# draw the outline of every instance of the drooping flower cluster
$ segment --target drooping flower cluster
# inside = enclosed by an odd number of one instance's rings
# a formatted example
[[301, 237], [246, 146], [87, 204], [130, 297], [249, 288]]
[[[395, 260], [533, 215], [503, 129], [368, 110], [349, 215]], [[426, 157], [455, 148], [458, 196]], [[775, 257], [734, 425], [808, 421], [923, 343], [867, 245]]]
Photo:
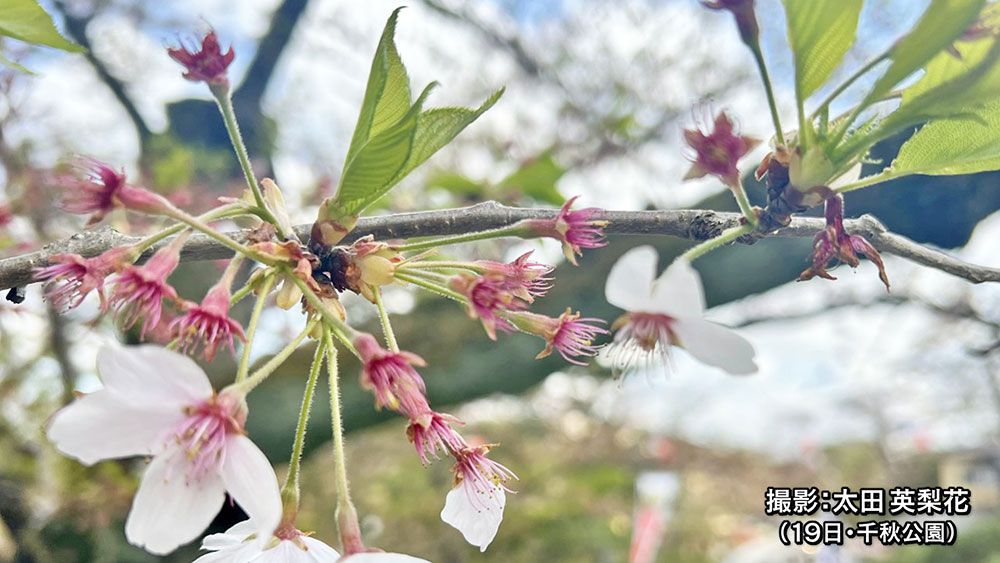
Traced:
[[862, 254], [877, 266], [880, 278], [888, 291], [890, 285], [880, 253], [862, 235], [848, 235], [844, 227], [843, 196], [833, 195], [826, 202], [825, 212], [826, 228], [815, 235], [813, 243], [812, 265], [800, 274], [799, 281], [805, 281], [817, 276], [830, 280], [837, 279], [826, 270], [827, 265], [833, 258], [854, 268], [860, 264], [858, 254]]
[[413, 367], [426, 365], [420, 357], [408, 352], [394, 352], [383, 349], [372, 335], [361, 334], [354, 339], [354, 344], [364, 364], [361, 379], [362, 387], [372, 391], [376, 398], [376, 406], [391, 408], [408, 417], [407, 435], [414, 445], [421, 460], [425, 465], [444, 454], [454, 457], [455, 486], [448, 494], [441, 515], [443, 520], [460, 531], [468, 542], [485, 550], [497, 533], [505, 505], [505, 494], [511, 490], [503, 483], [516, 477], [509, 469], [487, 457], [491, 445], [471, 446], [452, 426], [462, 422], [454, 416], [436, 412], [430, 407], [424, 394], [425, 388], [423, 380]]
[[609, 303], [628, 311], [613, 323], [614, 341], [606, 350], [616, 373], [625, 373], [638, 369], [649, 369], [668, 362], [672, 346], [680, 347], [702, 362], [722, 369], [731, 374], [748, 374], [756, 371], [753, 346], [730, 329], [703, 319], [705, 300], [699, 275], [684, 258], [676, 260], [659, 277], [655, 276], [658, 260], [656, 250], [650, 246], [639, 246], [626, 252], [611, 269], [606, 284], [606, 297]]

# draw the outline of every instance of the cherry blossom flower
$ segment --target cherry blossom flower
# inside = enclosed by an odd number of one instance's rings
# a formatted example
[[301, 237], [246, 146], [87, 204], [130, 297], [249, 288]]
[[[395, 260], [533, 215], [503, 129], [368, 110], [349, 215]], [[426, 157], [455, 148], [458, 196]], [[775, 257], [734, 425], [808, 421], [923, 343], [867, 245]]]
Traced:
[[228, 87], [227, 69], [234, 59], [235, 55], [231, 45], [227, 52], [223, 53], [218, 42], [217, 36], [213, 29], [203, 38], [200, 50], [196, 51], [190, 50], [184, 46], [177, 48], [168, 48], [168, 55], [187, 69], [182, 76], [190, 81], [205, 82], [211, 85], [220, 85]]
[[301, 532], [293, 527], [283, 530], [279, 528], [268, 542], [253, 541], [259, 527], [251, 520], [246, 520], [230, 527], [226, 532], [205, 536], [200, 549], [213, 552], [198, 557], [193, 563], [267, 563], [337, 563], [340, 559], [340, 554], [328, 545]]
[[814, 237], [812, 258], [813, 264], [799, 275], [798, 281], [805, 281], [817, 276], [827, 279], [837, 279], [826, 270], [827, 263], [834, 258], [855, 268], [860, 264], [857, 254], [862, 254], [878, 267], [880, 279], [889, 291], [890, 285], [880, 253], [862, 235], [848, 235], [844, 227], [843, 197], [838, 194], [827, 199], [825, 208], [826, 228]]
[[481, 260], [474, 263], [475, 266], [480, 267], [485, 275], [502, 279], [506, 288], [512, 291], [518, 298], [530, 303], [537, 297], [542, 297], [552, 286], [552, 279], [549, 275], [555, 267], [542, 263], [528, 261], [533, 251], [528, 251], [510, 263]]
[[83, 172], [82, 176], [65, 176], [59, 181], [65, 193], [61, 204], [62, 208], [70, 213], [83, 214], [92, 214], [88, 222], [89, 226], [101, 220], [105, 214], [117, 207], [124, 207], [132, 210], [151, 214], [164, 213], [174, 208], [165, 198], [148, 190], [130, 185], [126, 181], [124, 171], [116, 172], [109, 166], [92, 158], [80, 158], [77, 167]]
[[186, 239], [186, 234], [175, 238], [170, 244], [156, 252], [145, 265], [139, 266], [127, 264], [122, 267], [121, 273], [109, 282], [113, 287], [113, 292], [107, 303], [106, 310], [114, 309], [114, 314], [125, 329], [132, 328], [142, 317], [141, 337], [158, 324], [162, 314], [162, 299], [176, 300], [178, 296], [177, 292], [166, 280], [178, 265], [180, 250]]
[[708, 135], [698, 130], [684, 130], [685, 142], [695, 150], [696, 154], [694, 162], [684, 179], [699, 178], [710, 174], [718, 177], [723, 183], [731, 188], [738, 188], [740, 184], [739, 171], [736, 163], [758, 144], [759, 140], [746, 136], [735, 135], [733, 123], [723, 111], [715, 118], [713, 131]]
[[608, 334], [607, 330], [594, 325], [605, 321], [595, 318], [581, 318], [580, 312], [574, 313], [568, 307], [565, 312], [556, 318], [530, 312], [519, 312], [512, 316], [513, 322], [517, 328], [546, 339], [546, 346], [535, 358], [539, 359], [549, 356], [555, 349], [566, 361], [579, 365], [587, 365], [577, 357], [591, 357], [596, 355], [602, 346], [593, 343], [594, 339], [603, 334]]
[[97, 291], [103, 308], [106, 304], [103, 290], [105, 278], [136, 258], [138, 253], [134, 247], [122, 247], [113, 249], [91, 258], [85, 258], [77, 254], [57, 254], [49, 257], [50, 265], [33, 269], [33, 276], [40, 281], [45, 281], [48, 299], [57, 309], [66, 310], [78, 307], [90, 292]]
[[371, 334], [360, 334], [353, 342], [364, 365], [360, 380], [361, 388], [374, 392], [377, 408], [387, 407], [394, 410], [399, 410], [409, 416], [426, 409], [426, 401], [423, 396], [425, 389], [424, 381], [412, 366], [426, 366], [424, 360], [415, 354], [408, 352], [392, 352], [382, 348]]
[[422, 412], [410, 414], [411, 421], [407, 428], [407, 436], [414, 445], [423, 464], [428, 466], [431, 457], [439, 460], [439, 452], [450, 453], [459, 452], [469, 446], [462, 436], [453, 428], [453, 424], [464, 424], [461, 420], [454, 416], [448, 414], [434, 412], [427, 406]]
[[668, 361], [670, 345], [681, 347], [701, 362], [720, 368], [731, 374], [747, 374], [755, 372], [754, 350], [751, 344], [732, 330], [704, 319], [705, 303], [700, 277], [687, 260], [677, 259], [659, 277], [654, 279], [658, 258], [655, 248], [647, 245], [634, 248], [625, 253], [610, 270], [606, 285], [607, 302], [628, 311], [612, 325], [617, 331], [608, 353], [616, 373], [626, 372], [637, 367], [646, 367], [655, 360]]
[[467, 307], [468, 313], [471, 318], [480, 320], [489, 337], [493, 340], [497, 340], [496, 331], [510, 332], [514, 330], [513, 325], [501, 315], [504, 313], [524, 309], [527, 305], [508, 286], [504, 279], [485, 275], [480, 276], [458, 275], [450, 279], [450, 287], [465, 296], [468, 302]]
[[483, 553], [495, 537], [502, 519], [506, 501], [506, 492], [513, 492], [503, 483], [516, 477], [510, 470], [485, 456], [490, 451], [490, 444], [466, 448], [456, 453], [456, 463], [454, 469], [456, 476], [455, 486], [446, 496], [445, 505], [441, 513], [442, 520], [460, 531], [467, 542], [480, 548]]
[[600, 248], [607, 244], [604, 238], [603, 229], [610, 222], [594, 218], [602, 211], [597, 208], [587, 208], [574, 211], [570, 210], [578, 196], [570, 199], [564, 204], [555, 218], [547, 220], [529, 220], [525, 222], [528, 229], [538, 236], [552, 238], [561, 241], [564, 254], [570, 263], [577, 265], [576, 256], [582, 255], [582, 248]]
[[195, 349], [201, 344], [205, 359], [209, 361], [213, 360], [219, 344], [226, 343], [235, 355], [234, 335], [245, 342], [245, 335], [240, 324], [229, 316], [230, 300], [230, 286], [235, 269], [230, 269], [219, 282], [208, 291], [201, 304], [185, 302], [183, 306], [185, 314], [170, 322], [170, 329], [179, 340], [178, 349], [185, 353], [190, 349]]
[[228, 492], [254, 522], [256, 536], [270, 538], [281, 517], [282, 507], [275, 474], [266, 457], [245, 434], [246, 406], [242, 397], [225, 391], [216, 395], [205, 373], [188, 357], [157, 346], [105, 347], [98, 353], [98, 373], [105, 387], [83, 396], [57, 412], [48, 424], [47, 435], [58, 450], [88, 465], [104, 460], [137, 456], [152, 456], [126, 520], [126, 539], [152, 553], [165, 554], [196, 538], [218, 514]]

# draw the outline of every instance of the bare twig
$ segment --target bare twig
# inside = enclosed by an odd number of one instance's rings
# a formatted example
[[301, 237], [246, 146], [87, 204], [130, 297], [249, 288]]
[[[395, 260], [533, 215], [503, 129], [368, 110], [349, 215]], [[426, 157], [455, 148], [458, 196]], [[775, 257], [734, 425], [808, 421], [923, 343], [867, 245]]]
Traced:
[[[486, 202], [468, 207], [361, 218], [355, 230], [344, 240], [349, 242], [370, 234], [379, 240], [460, 234], [504, 227], [525, 219], [553, 218], [557, 210], [508, 207], [494, 202]], [[740, 224], [741, 214], [703, 210], [662, 210], [658, 211], [600, 211], [596, 217], [610, 221], [605, 232], [616, 235], [668, 235], [699, 241], [718, 236], [724, 229]], [[848, 232], [865, 236], [878, 249], [951, 274], [975, 283], [1000, 281], [1000, 269], [978, 266], [921, 245], [905, 237], [890, 232], [874, 217], [866, 215], [858, 219], [845, 221]], [[86, 256], [93, 256], [114, 247], [137, 243], [141, 238], [122, 234], [108, 226], [95, 230], [78, 233], [67, 239], [50, 244], [35, 252], [0, 260], [0, 290], [32, 283], [32, 269], [46, 265], [51, 254], [76, 253]], [[743, 237], [738, 242], [750, 244], [767, 237], [808, 237], [825, 228], [823, 218], [795, 217], [789, 226], [772, 233], [759, 233]], [[187, 261], [220, 259], [231, 256], [232, 252], [209, 237], [197, 234], [190, 237], [183, 249], [181, 259]], [[308, 241], [311, 225], [301, 225], [294, 228], [301, 240]], [[247, 230], [228, 233], [232, 239], [242, 242], [246, 240]]]

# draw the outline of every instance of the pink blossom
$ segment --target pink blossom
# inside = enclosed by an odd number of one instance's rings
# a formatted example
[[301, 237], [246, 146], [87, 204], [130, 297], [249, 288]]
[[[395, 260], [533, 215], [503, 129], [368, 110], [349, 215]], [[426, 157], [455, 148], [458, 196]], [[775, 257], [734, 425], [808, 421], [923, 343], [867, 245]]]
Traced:
[[608, 334], [607, 330], [594, 325], [605, 321], [597, 318], [581, 318], [580, 312], [573, 313], [569, 308], [557, 318], [529, 312], [523, 312], [515, 314], [513, 322], [520, 329], [546, 339], [546, 347], [535, 358], [539, 359], [548, 356], [556, 349], [566, 361], [579, 365], [585, 365], [587, 363], [575, 358], [595, 356], [601, 347], [592, 342], [600, 335]]
[[578, 197], [570, 198], [564, 205], [555, 218], [548, 220], [530, 220], [526, 221], [527, 228], [538, 236], [551, 238], [561, 241], [564, 254], [572, 264], [577, 265], [576, 256], [582, 255], [582, 248], [599, 248], [607, 245], [602, 229], [610, 223], [605, 220], [596, 219], [602, 211], [597, 208], [587, 208], [574, 211], [569, 210]]
[[496, 340], [496, 330], [511, 332], [515, 327], [501, 315], [506, 312], [521, 310], [526, 307], [526, 303], [511, 290], [503, 278], [485, 275], [479, 276], [459, 275], [451, 278], [450, 283], [451, 288], [465, 296], [467, 300], [467, 308], [470, 318], [479, 318], [490, 339]]
[[270, 538], [280, 519], [282, 508], [275, 474], [265, 455], [245, 436], [246, 405], [242, 397], [225, 391], [216, 395], [203, 371], [188, 357], [154, 345], [121, 348], [105, 347], [98, 354], [98, 373], [105, 387], [84, 395], [52, 416], [46, 434], [58, 450], [89, 465], [101, 460], [152, 455], [126, 520], [125, 531], [128, 541], [155, 554], [165, 554], [198, 537], [216, 516], [228, 493], [254, 521], [257, 538]]
[[105, 214], [117, 207], [124, 207], [134, 211], [153, 214], [164, 213], [174, 208], [165, 198], [148, 190], [127, 184], [124, 171], [116, 172], [109, 166], [92, 158], [81, 158], [77, 165], [84, 173], [82, 177], [64, 176], [60, 182], [64, 190], [63, 209], [71, 213], [82, 214], [92, 214], [87, 225], [96, 223], [102, 219]]
[[46, 282], [46, 288], [50, 302], [59, 309], [67, 310], [77, 307], [89, 293], [96, 290], [100, 298], [103, 307], [106, 303], [103, 291], [105, 278], [136, 258], [136, 250], [132, 247], [121, 247], [107, 251], [96, 257], [85, 258], [77, 254], [57, 254], [49, 257], [50, 265], [33, 269], [35, 279]]
[[168, 55], [187, 69], [182, 76], [188, 80], [197, 82], [201, 81], [213, 85], [224, 85], [228, 87], [227, 69], [235, 57], [234, 51], [230, 45], [228, 52], [223, 53], [218, 42], [217, 36], [213, 29], [203, 38], [200, 50], [196, 51], [190, 50], [184, 46], [177, 48], [168, 48]]
[[162, 299], [176, 300], [178, 296], [176, 290], [167, 283], [167, 279], [179, 262], [179, 252], [186, 239], [186, 235], [182, 235], [154, 254], [146, 264], [139, 266], [128, 264], [123, 267], [121, 273], [109, 282], [113, 287], [113, 292], [107, 304], [106, 310], [114, 309], [115, 316], [125, 329], [131, 328], [142, 317], [141, 337], [156, 326], [162, 315]]
[[713, 131], [708, 135], [698, 130], [684, 130], [685, 142], [694, 149], [696, 154], [693, 165], [686, 175], [685, 179], [699, 178], [709, 174], [717, 176], [723, 183], [731, 188], [739, 187], [740, 183], [739, 171], [737, 167], [738, 161], [758, 144], [759, 140], [746, 136], [735, 135], [733, 123], [723, 111], [715, 119]]
[[479, 547], [483, 553], [495, 537], [502, 519], [506, 501], [506, 492], [513, 492], [503, 483], [517, 477], [509, 469], [487, 457], [491, 445], [473, 446], [456, 453], [456, 463], [453, 469], [456, 477], [455, 487], [446, 495], [445, 505], [440, 515], [444, 522], [458, 529], [469, 543]]
[[362, 334], [354, 339], [354, 344], [364, 364], [360, 380], [361, 388], [374, 392], [377, 408], [387, 407], [394, 410], [398, 410], [410, 417], [426, 409], [426, 401], [423, 396], [425, 385], [421, 377], [412, 366], [426, 366], [424, 360], [415, 354], [408, 352], [392, 352], [382, 348], [372, 335]]
[[410, 440], [414, 445], [423, 464], [426, 465], [430, 463], [430, 458], [440, 459], [439, 451], [449, 455], [462, 450], [468, 446], [464, 439], [451, 425], [456, 424], [463, 424], [461, 420], [451, 415], [432, 411], [428, 407], [423, 412], [410, 414], [411, 420], [407, 428], [407, 434]]
[[170, 323], [170, 331], [175, 334], [179, 340], [179, 350], [183, 352], [202, 346], [204, 358], [209, 361], [213, 360], [219, 344], [226, 344], [235, 355], [234, 335], [245, 342], [245, 334], [240, 324], [229, 316], [230, 301], [229, 280], [224, 280], [208, 291], [200, 305], [186, 301], [183, 306], [185, 313]]
[[530, 262], [529, 259], [533, 251], [529, 251], [509, 263], [504, 263], [483, 260], [474, 262], [476, 266], [480, 267], [485, 275], [502, 279], [506, 288], [510, 290], [517, 297], [529, 303], [533, 302], [535, 297], [542, 297], [552, 286], [552, 279], [549, 275], [555, 268], [544, 263]]
[[837, 279], [826, 270], [827, 263], [834, 258], [855, 268], [860, 264], [858, 254], [862, 254], [878, 267], [880, 279], [888, 290], [890, 285], [880, 253], [861, 235], [848, 235], [843, 224], [844, 215], [842, 195], [835, 195], [825, 201], [826, 228], [815, 235], [813, 243], [812, 265], [800, 274], [798, 281], [804, 281], [817, 276], [827, 279]]

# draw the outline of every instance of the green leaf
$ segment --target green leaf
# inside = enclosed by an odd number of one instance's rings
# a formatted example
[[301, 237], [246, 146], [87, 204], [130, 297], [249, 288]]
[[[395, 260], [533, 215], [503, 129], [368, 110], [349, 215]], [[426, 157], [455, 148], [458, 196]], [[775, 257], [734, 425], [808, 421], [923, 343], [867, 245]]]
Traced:
[[530, 197], [538, 201], [561, 206], [565, 201], [563, 197], [556, 189], [556, 183], [565, 174], [566, 169], [556, 163], [550, 152], [546, 152], [526, 163], [498, 183], [497, 187], [506, 192], [515, 191]]
[[336, 208], [341, 213], [351, 215], [359, 213], [384, 195], [410, 172], [449, 142], [468, 125], [494, 104], [503, 92], [501, 88], [475, 110], [463, 108], [438, 108], [421, 112], [422, 105], [429, 92], [437, 84], [433, 83], [423, 91], [420, 97], [399, 122], [375, 136], [359, 150], [353, 161], [345, 170], [336, 198]]
[[393, 40], [400, 7], [393, 11], [385, 26], [373, 60], [368, 82], [359, 117], [345, 163], [345, 171], [357, 153], [368, 140], [396, 124], [401, 120], [410, 108], [411, 98], [409, 79]]
[[56, 28], [50, 16], [33, 0], [1, 0], [0, 5], [0, 35], [9, 37], [29, 43], [48, 46], [70, 52], [82, 52], [83, 48], [63, 37]]
[[380, 198], [412, 170], [449, 142], [462, 130], [496, 102], [503, 90], [496, 92], [477, 109], [455, 108], [444, 108], [422, 111], [423, 102], [436, 82], [424, 89], [417, 101], [410, 105], [409, 80], [393, 41], [399, 8], [392, 13], [386, 24], [374, 58], [363, 104], [345, 163], [338, 190], [332, 202], [326, 202], [320, 210], [337, 217], [353, 217]]
[[417, 125], [416, 133], [413, 140], [412, 149], [405, 163], [390, 183], [395, 184], [436, 152], [455, 138], [462, 130], [495, 104], [505, 90], [502, 88], [495, 92], [476, 109], [458, 108], [453, 107], [432, 109], [420, 114]]
[[858, 18], [863, 0], [784, 0], [787, 21], [789, 42], [795, 59], [796, 90], [799, 103], [823, 85], [841, 61], [855, 39]]
[[925, 126], [912, 136], [901, 148], [891, 167], [892, 173], [907, 174], [948, 175], [969, 174], [1000, 169], [1000, 99], [987, 105], [974, 115], [961, 119], [938, 120]]
[[901, 81], [921, 68], [955, 41], [976, 18], [983, 7], [985, 0], [933, 0], [913, 29], [894, 46], [891, 55], [892, 62], [884, 75], [877, 81], [862, 105], [866, 106], [882, 98]]
[[395, 178], [406, 163], [410, 155], [423, 102], [436, 83], [432, 83], [426, 87], [418, 99], [398, 122], [372, 137], [360, 147], [345, 168], [335, 199], [335, 209], [340, 213], [347, 215], [355, 215], [386, 193], [399, 180]]

